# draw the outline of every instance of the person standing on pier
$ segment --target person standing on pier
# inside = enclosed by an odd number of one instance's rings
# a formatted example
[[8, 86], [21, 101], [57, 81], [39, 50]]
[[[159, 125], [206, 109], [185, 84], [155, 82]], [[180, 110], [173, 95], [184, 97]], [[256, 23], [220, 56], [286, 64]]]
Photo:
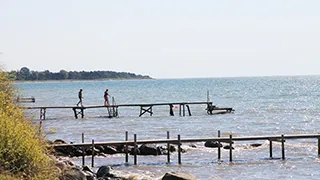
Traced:
[[104, 98], [105, 100], [104, 104], [105, 106], [110, 105], [109, 102], [109, 98], [108, 100], [109, 96], [108, 98], [109, 95], [108, 90], [107, 88], [104, 93]]
[[82, 93], [82, 89], [80, 89], [78, 93], [79, 103], [78, 101], [77, 105], [78, 107], [80, 103], [81, 106], [83, 106], [82, 101], [83, 98]]

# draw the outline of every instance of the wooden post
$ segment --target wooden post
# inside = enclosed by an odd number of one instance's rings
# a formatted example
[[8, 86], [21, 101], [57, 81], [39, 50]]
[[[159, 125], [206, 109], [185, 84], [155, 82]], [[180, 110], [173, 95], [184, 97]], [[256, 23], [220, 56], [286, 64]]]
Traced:
[[137, 136], [138, 135], [134, 134], [134, 165], [137, 165]]
[[273, 140], [269, 139], [269, 148], [270, 158], [272, 159], [273, 158], [272, 149], [272, 141]]
[[95, 156], [94, 151], [94, 139], [92, 139], [92, 167], [94, 167], [94, 154]]
[[182, 112], [182, 104], [179, 104], [179, 115], [182, 116], [181, 110]]
[[[82, 164], [84, 167], [85, 163], [85, 148], [86, 147], [82, 146]], [[82, 143], [84, 143], [84, 133], [82, 133]]]
[[282, 160], [285, 160], [285, 149], [284, 144], [285, 138], [284, 140], [284, 135], [281, 135], [281, 139], [282, 149]]
[[[218, 160], [220, 163], [221, 159], [221, 145], [219, 140], [218, 142]], [[220, 136], [220, 130], [218, 130], [218, 136], [220, 139], [221, 134]]]
[[230, 145], [229, 157], [229, 161], [232, 162], [232, 134], [230, 134], [229, 138], [230, 136], [230, 140], [229, 147]]
[[318, 136], [317, 140], [318, 138], [318, 156], [320, 156], [320, 138]]
[[180, 135], [178, 135], [178, 164], [181, 164], [181, 142]]
[[[169, 141], [167, 143], [167, 162], [169, 165], [170, 161], [170, 145]], [[170, 135], [168, 130], [167, 132], [167, 139], [169, 140], [170, 139]]]
[[188, 112], [189, 116], [191, 116], [191, 113], [189, 105], [186, 105]]
[[174, 116], [173, 108], [173, 104], [169, 104], [170, 110], [169, 114], [171, 115], [169, 116]]
[[183, 104], [183, 116], [185, 116], [185, 104]]
[[[126, 142], [125, 147], [125, 163], [128, 163], [128, 145]], [[125, 134], [125, 141], [128, 141], [128, 131], [126, 131]]]
[[85, 108], [81, 107], [81, 118], [84, 118], [84, 109]]
[[72, 108], [74, 112], [75, 119], [78, 119], [78, 115], [76, 109], [77, 108]]
[[42, 120], [40, 120], [39, 125], [39, 136], [41, 136], [42, 128]]

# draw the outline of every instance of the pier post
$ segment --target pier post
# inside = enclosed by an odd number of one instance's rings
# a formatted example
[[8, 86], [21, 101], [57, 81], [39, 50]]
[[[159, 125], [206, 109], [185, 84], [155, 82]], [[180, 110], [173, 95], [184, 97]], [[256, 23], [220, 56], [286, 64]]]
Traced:
[[94, 139], [92, 139], [92, 167], [94, 167], [94, 154], [95, 156], [94, 151]]
[[181, 164], [181, 142], [180, 135], [178, 135], [178, 164]]
[[281, 137], [282, 151], [282, 160], [285, 160], [285, 149], [284, 144], [285, 138], [284, 140], [284, 136], [282, 133]]
[[173, 108], [173, 104], [169, 104], [170, 110], [170, 116], [174, 116]]
[[[169, 141], [167, 143], [167, 162], [169, 165], [170, 161], [170, 145]], [[169, 140], [170, 139], [170, 135], [168, 130], [167, 132], [167, 139]]]
[[182, 112], [181, 114], [182, 108], [182, 104], [179, 104], [179, 116], [182, 116]]
[[229, 147], [230, 145], [229, 157], [229, 161], [232, 162], [232, 134], [230, 134], [229, 138], [230, 136], [230, 140]]
[[191, 116], [191, 113], [189, 105], [186, 105], [188, 112], [189, 116]]
[[[82, 146], [82, 164], [84, 167], [85, 163], [85, 148], [86, 147]], [[82, 145], [84, 142], [84, 133], [82, 133]]]
[[185, 116], [185, 104], [183, 104], [183, 116]]
[[316, 138], [318, 139], [318, 156], [320, 156], [320, 137]]
[[137, 136], [138, 135], [134, 134], [134, 165], [137, 165]]
[[272, 141], [273, 140], [269, 139], [269, 153], [271, 160], [273, 158], [272, 149], [273, 149], [272, 145]]
[[72, 108], [74, 112], [75, 119], [78, 119], [78, 115], [76, 109], [77, 108]]
[[84, 118], [84, 109], [85, 108], [81, 107], [81, 118]]
[[40, 108], [40, 119], [45, 120], [46, 118], [46, 108]]
[[[128, 163], [128, 146], [127, 142], [126, 142], [125, 147], [125, 163]], [[127, 141], [128, 141], [128, 131], [125, 131], [125, 141]]]
[[[219, 140], [218, 143], [218, 162], [221, 162], [221, 144]], [[220, 136], [220, 130], [218, 130], [218, 136], [220, 139], [221, 134]]]

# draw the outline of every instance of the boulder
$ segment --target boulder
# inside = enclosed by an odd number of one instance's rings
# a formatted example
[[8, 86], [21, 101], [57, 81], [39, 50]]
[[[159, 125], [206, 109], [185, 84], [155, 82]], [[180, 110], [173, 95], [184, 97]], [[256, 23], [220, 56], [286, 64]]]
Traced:
[[214, 148], [218, 148], [219, 146], [222, 147], [222, 146], [221, 142], [220, 145], [218, 141], [206, 141], [204, 145], [206, 147]]
[[101, 166], [98, 170], [96, 174], [97, 178], [102, 178], [111, 177], [111, 176], [110, 172], [111, 168], [110, 166]]
[[86, 180], [86, 174], [79, 169], [75, 167], [71, 167], [73, 168], [68, 168], [63, 171], [61, 176], [58, 178], [61, 180]]
[[64, 140], [58, 139], [55, 140], [51, 143], [56, 144], [67, 144]]
[[139, 148], [140, 154], [143, 155], [160, 155], [161, 153], [160, 148], [158, 148], [156, 144], [142, 144]]
[[258, 147], [263, 145], [259, 143], [258, 143], [254, 143], [249, 145], [252, 147]]
[[119, 153], [119, 152], [116, 147], [110, 146], [104, 146], [103, 149], [103, 151], [100, 151], [106, 154], [115, 154]]
[[[230, 149], [230, 145], [226, 145], [222, 148], [226, 149]], [[234, 147], [231, 148], [234, 149]]]
[[197, 180], [197, 179], [194, 175], [186, 173], [178, 172], [169, 172], [167, 173], [163, 176], [161, 180]]

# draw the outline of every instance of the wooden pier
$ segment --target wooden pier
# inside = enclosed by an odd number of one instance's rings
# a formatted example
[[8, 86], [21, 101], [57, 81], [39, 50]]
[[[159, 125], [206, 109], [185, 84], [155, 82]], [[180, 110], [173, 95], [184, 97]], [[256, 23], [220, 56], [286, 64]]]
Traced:
[[[320, 134], [305, 134], [283, 135], [261, 136], [234, 137], [230, 134], [229, 137], [220, 137], [220, 131], [218, 131], [218, 137], [198, 138], [188, 138], [182, 139], [180, 135], [177, 136], [177, 139], [170, 139], [169, 132], [167, 132], [167, 139], [147, 140], [137, 140], [137, 136], [138, 135], [134, 134], [134, 139], [130, 141], [128, 139], [128, 132], [125, 133], [125, 141], [103, 142], [95, 142], [92, 139], [92, 143], [86, 143], [64, 144], [57, 144], [51, 145], [56, 148], [59, 147], [61, 148], [66, 147], [76, 147], [84, 149], [86, 148], [90, 148], [93, 150], [95, 146], [110, 146], [123, 145], [125, 148], [125, 163], [128, 163], [128, 145], [133, 145], [134, 151], [134, 165], [137, 165], [137, 152], [138, 144], [166, 144], [169, 148], [170, 144], [174, 144], [178, 145], [178, 163], [181, 164], [181, 144], [184, 143], [196, 142], [215, 141], [219, 143], [228, 143], [229, 147], [229, 162], [233, 162], [233, 143], [237, 141], [248, 141], [269, 140], [269, 158], [273, 160], [273, 148], [272, 143], [273, 141], [281, 143], [281, 159], [285, 161], [285, 143], [287, 140], [300, 139], [317, 139], [317, 145], [318, 149], [317, 154], [318, 158], [320, 155]], [[218, 146], [217, 160], [221, 163], [221, 148], [222, 147]], [[167, 163], [170, 163], [170, 153], [168, 150], [167, 157]], [[92, 162], [94, 162], [94, 153], [92, 153]], [[82, 133], [82, 142], [84, 142], [84, 136]], [[84, 164], [84, 155], [83, 153], [83, 166]], [[92, 167], [95, 165], [92, 163]]]
[[36, 99], [35, 101], [35, 97], [31, 96], [33, 97], [20, 97], [18, 96], [16, 100], [18, 103], [35, 103]]
[[179, 115], [182, 116], [186, 116], [186, 112], [188, 112], [188, 115], [191, 116], [191, 112], [190, 105], [206, 105], [206, 109], [207, 113], [212, 115], [213, 114], [230, 113], [234, 111], [233, 108], [222, 108], [215, 106], [212, 102], [208, 102], [206, 101], [204, 102], [185, 102], [163, 103], [152, 103], [132, 104], [128, 104], [110, 105], [104, 106], [105, 105], [100, 105], [78, 106], [37, 106], [23, 107], [21, 108], [28, 109], [39, 109], [40, 111], [40, 119], [45, 120], [46, 118], [46, 110], [49, 109], [72, 109], [74, 113], [74, 117], [78, 120], [78, 117], [84, 118], [84, 110], [88, 109], [101, 108], [106, 108], [108, 113], [108, 117], [118, 117], [118, 108], [121, 107], [140, 107], [140, 111], [139, 116], [140, 117], [145, 114], [149, 114], [151, 116], [154, 114], [153, 109], [154, 106], [168, 106], [169, 108], [169, 114], [170, 116], [174, 116], [174, 112], [173, 110], [174, 106], [179, 106]]

